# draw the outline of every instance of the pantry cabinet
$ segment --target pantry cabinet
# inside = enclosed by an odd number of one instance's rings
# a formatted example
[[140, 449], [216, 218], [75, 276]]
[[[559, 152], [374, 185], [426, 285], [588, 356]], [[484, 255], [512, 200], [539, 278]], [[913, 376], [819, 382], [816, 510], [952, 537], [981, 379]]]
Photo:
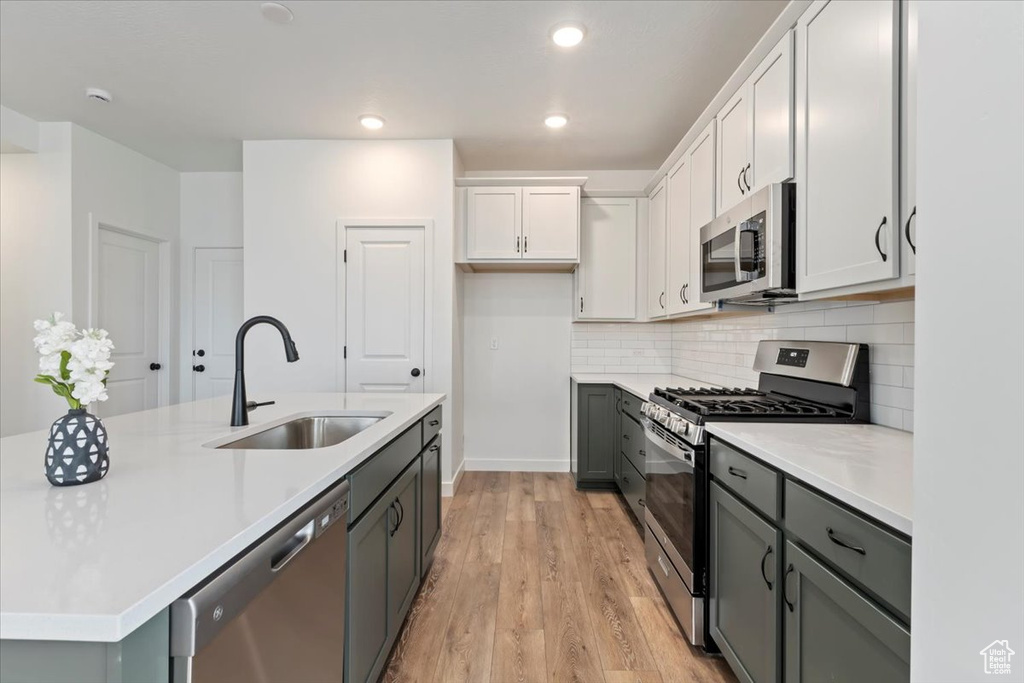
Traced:
[[554, 261], [577, 261], [579, 257], [579, 232], [580, 188], [576, 186], [488, 186], [467, 188], [466, 203], [466, 261], [509, 260], [549, 262]]
[[893, 0], [865, 0], [858, 2], [816, 0], [798, 20], [796, 40], [796, 103], [797, 255], [797, 289], [800, 294], [894, 278], [899, 275], [900, 214], [897, 189], [899, 106], [898, 51], [899, 23], [898, 4]]
[[649, 319], [664, 318], [667, 313], [666, 291], [667, 279], [667, 260], [666, 256], [667, 224], [667, 178], [661, 180], [649, 197], [649, 211], [647, 312]]
[[637, 213], [636, 200], [629, 198], [588, 198], [581, 201], [580, 241], [581, 245], [580, 262], [575, 274], [576, 294], [575, 318], [579, 320], [633, 320], [636, 316], [637, 271], [636, 266], [637, 238], [636, 221]]
[[748, 195], [771, 183], [789, 180], [794, 176], [794, 130], [793, 34], [788, 31], [746, 81], [722, 108], [716, 118], [718, 122], [716, 183], [717, 193], [717, 214], [727, 211]]

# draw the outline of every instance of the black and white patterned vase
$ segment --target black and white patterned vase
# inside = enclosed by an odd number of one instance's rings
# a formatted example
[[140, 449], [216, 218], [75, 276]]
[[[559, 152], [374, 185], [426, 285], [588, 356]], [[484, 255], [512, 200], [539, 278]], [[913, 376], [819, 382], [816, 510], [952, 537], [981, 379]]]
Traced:
[[88, 483], [100, 480], [108, 473], [109, 465], [107, 432], [99, 418], [80, 409], [70, 409], [66, 415], [55, 421], [51, 427], [45, 459], [45, 474], [50, 483], [55, 486], [70, 486]]

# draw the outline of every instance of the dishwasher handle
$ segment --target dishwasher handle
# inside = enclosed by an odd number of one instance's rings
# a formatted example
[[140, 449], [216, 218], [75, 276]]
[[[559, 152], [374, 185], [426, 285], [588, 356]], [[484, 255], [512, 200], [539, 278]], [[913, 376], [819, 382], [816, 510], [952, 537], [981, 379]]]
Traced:
[[171, 604], [171, 657], [193, 657], [226, 626], [297, 557], [323, 533], [335, 524], [347, 525], [350, 483], [342, 481], [257, 543], [232, 560], [211, 578]]

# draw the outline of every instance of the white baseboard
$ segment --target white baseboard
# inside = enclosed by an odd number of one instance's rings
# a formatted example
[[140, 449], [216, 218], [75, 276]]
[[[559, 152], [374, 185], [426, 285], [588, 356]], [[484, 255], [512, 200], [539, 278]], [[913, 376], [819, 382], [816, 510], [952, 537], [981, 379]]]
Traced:
[[454, 476], [452, 482], [442, 482], [442, 489], [441, 493], [442, 497], [453, 497], [461, 482], [463, 475], [466, 470], [465, 461], [463, 461]]
[[465, 471], [537, 472], [570, 472], [570, 463], [568, 459], [560, 459], [556, 460], [548, 459], [465, 459]]

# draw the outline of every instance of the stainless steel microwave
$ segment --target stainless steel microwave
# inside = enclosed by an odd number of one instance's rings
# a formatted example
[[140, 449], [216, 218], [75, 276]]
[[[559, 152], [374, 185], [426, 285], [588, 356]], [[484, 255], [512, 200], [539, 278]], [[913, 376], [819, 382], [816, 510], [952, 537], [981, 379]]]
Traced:
[[700, 232], [700, 301], [705, 302], [721, 301], [751, 304], [768, 304], [795, 297], [795, 184], [777, 182], [753, 194], [702, 228]]

